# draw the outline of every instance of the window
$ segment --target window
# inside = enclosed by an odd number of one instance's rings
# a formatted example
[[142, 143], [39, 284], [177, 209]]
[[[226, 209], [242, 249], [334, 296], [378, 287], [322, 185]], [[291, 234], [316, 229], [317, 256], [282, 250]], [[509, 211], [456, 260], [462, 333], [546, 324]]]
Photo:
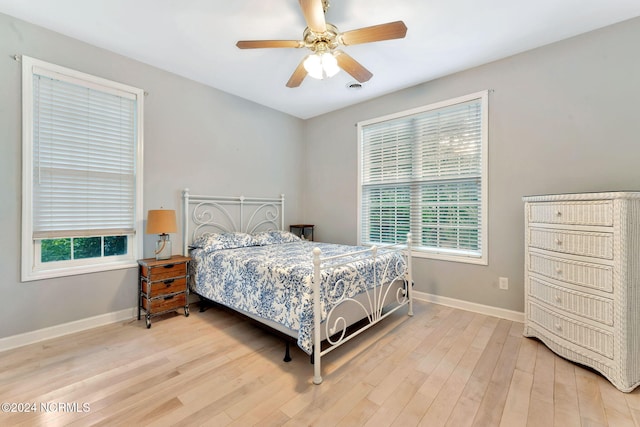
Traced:
[[22, 281], [32, 280], [135, 266], [143, 242], [138, 232], [142, 217], [142, 116], [143, 92], [138, 89], [23, 56], [23, 198], [22, 221]]
[[488, 137], [487, 124], [488, 96], [487, 91], [364, 122], [358, 123], [359, 145], [359, 239], [361, 244], [376, 244], [405, 242], [407, 233], [411, 232], [415, 256], [487, 264], [487, 157]]

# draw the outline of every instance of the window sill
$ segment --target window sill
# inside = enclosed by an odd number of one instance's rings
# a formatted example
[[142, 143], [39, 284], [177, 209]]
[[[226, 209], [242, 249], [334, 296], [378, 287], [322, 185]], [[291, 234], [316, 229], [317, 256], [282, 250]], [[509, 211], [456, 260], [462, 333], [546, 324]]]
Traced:
[[457, 255], [446, 253], [433, 252], [415, 249], [412, 249], [412, 257], [417, 258], [431, 259], [445, 261], [464, 263], [470, 264], [483, 265], [488, 265], [486, 253], [484, 256]]
[[112, 263], [108, 263], [97, 265], [87, 265], [37, 271], [23, 268], [21, 281], [26, 282], [38, 280], [50, 279], [69, 276], [86, 274], [109, 271], [114, 270], [138, 267], [137, 260], [127, 260]]

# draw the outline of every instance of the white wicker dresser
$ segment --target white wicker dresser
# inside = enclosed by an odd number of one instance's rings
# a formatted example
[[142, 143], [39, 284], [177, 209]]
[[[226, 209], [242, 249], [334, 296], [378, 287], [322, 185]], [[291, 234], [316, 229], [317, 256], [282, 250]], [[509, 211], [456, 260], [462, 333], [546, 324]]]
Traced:
[[525, 207], [525, 316], [524, 335], [537, 338], [559, 355], [599, 371], [619, 390], [629, 392], [640, 383], [640, 191], [535, 196], [524, 197]]

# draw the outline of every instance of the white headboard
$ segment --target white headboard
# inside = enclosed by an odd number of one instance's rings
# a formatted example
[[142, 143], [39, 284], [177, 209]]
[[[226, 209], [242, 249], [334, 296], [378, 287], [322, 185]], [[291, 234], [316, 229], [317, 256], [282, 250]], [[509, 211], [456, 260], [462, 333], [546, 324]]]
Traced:
[[205, 233], [240, 232], [253, 233], [270, 230], [284, 230], [284, 193], [278, 198], [260, 198], [240, 196], [233, 197], [196, 195], [190, 194], [187, 187], [183, 192], [183, 255], [188, 255], [189, 244], [196, 238]]

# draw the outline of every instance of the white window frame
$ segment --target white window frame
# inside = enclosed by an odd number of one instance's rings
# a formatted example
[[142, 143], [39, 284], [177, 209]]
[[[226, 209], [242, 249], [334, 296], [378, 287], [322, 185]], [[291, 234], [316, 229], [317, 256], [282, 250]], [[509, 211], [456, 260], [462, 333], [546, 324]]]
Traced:
[[[137, 266], [137, 260], [143, 252], [143, 240], [142, 236], [143, 214], [142, 206], [143, 188], [143, 109], [144, 91], [140, 89], [22, 55], [22, 113], [23, 117], [22, 184], [22, 253], [21, 261], [22, 282], [133, 267]], [[34, 169], [33, 165], [34, 147], [34, 101], [33, 82], [36, 69], [43, 70], [48, 74], [58, 75], [60, 79], [93, 89], [110, 93], [125, 93], [136, 98], [136, 115], [135, 184], [134, 233], [127, 237], [127, 255], [89, 258], [65, 261], [40, 262], [40, 240], [33, 238], [33, 219]], [[63, 236], [67, 237], [81, 237], [79, 236]], [[106, 232], [106, 236], [113, 235]]]
[[479, 100], [481, 104], [481, 156], [480, 223], [480, 255], [471, 254], [464, 251], [443, 248], [435, 249], [416, 246], [417, 239], [413, 239], [414, 245], [412, 255], [416, 257], [483, 265], [488, 265], [488, 91], [482, 91], [452, 99], [364, 121], [357, 123], [358, 139], [358, 195], [357, 232], [358, 244], [363, 244], [362, 233], [363, 220], [362, 215], [363, 191], [363, 155], [362, 151], [363, 141], [363, 128], [368, 125], [375, 124], [431, 111], [474, 100]]

